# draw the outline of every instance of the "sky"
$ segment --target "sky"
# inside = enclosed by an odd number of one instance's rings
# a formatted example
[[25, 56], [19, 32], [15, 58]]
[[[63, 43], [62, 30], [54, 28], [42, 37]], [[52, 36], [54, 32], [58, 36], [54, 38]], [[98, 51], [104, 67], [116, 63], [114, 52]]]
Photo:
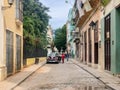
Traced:
[[75, 0], [67, 0], [70, 2], [66, 3], [65, 4], [65, 0], [41, 0], [39, 1], [43, 3], [43, 5], [46, 5], [44, 6], [49, 7], [50, 12], [47, 13], [52, 17], [49, 22], [49, 25], [51, 25], [53, 29], [56, 29], [63, 26], [67, 21], [69, 9], [73, 7], [72, 6]]

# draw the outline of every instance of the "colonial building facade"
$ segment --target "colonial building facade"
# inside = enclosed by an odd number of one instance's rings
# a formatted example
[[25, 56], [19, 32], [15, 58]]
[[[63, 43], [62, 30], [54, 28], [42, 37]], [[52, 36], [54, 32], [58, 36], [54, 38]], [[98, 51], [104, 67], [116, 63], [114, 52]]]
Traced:
[[[7, 75], [10, 75], [21, 70], [23, 66], [23, 52], [22, 54], [23, 50], [23, 29], [22, 25], [23, 27], [22, 22], [22, 0], [14, 0], [13, 4], [10, 8], [6, 8], [4, 11], [4, 20], [5, 28], [4, 32], [5, 36], [4, 39], [5, 37], [4, 41], [5, 51], [4, 49], [5, 53], [4, 51], [5, 62], [7, 70]], [[8, 0], [4, 0], [4, 4], [5, 6], [9, 6], [8, 4]]]
[[76, 12], [76, 17], [74, 21], [75, 21], [76, 26], [76, 30], [77, 34], [76, 34], [78, 38], [75, 38], [75, 41], [78, 55], [75, 55], [79, 57], [79, 60], [86, 64], [87, 64], [94, 67], [98, 67], [98, 62], [99, 64], [98, 58], [99, 54], [98, 56], [99, 49], [98, 46], [99, 38], [99, 34], [100, 18], [100, 0], [89, 0], [91, 1], [85, 0], [76, 0], [74, 6], [75, 9], [76, 7], [75, 14]]
[[72, 7], [69, 11], [68, 15], [68, 19], [66, 24], [67, 30], [67, 37], [66, 35], [67, 41], [67, 51], [70, 56], [73, 57], [75, 56], [75, 43], [74, 45], [73, 40], [74, 42], [72, 34], [75, 28], [74, 21], [73, 23], [74, 15], [74, 11]]
[[74, 19], [76, 30], [75, 28], [75, 32], [79, 32], [76, 34], [78, 37], [79, 38], [75, 38], [76, 48], [76, 52], [78, 52], [78, 56], [79, 60], [80, 61], [89, 66], [109, 72], [113, 74], [120, 74], [120, 56], [119, 58], [120, 48], [119, 46], [120, 42], [120, 37], [119, 39], [120, 30], [119, 32], [120, 27], [119, 22], [120, 24], [120, 0], [80, 0], [75, 0], [75, 3], [73, 8], [75, 8], [75, 19]]
[[119, 52], [120, 54], [120, 46], [119, 48], [120, 42], [120, 36], [119, 38], [120, 30], [119, 32], [120, 27], [119, 22], [120, 24], [120, 0], [108, 0], [108, 1], [104, 6], [102, 11], [103, 15], [102, 13], [101, 24], [101, 51], [104, 53], [101, 53], [100, 59], [103, 66], [102, 66], [104, 70], [111, 72], [113, 74], [120, 74], [120, 57]]
[[53, 46], [53, 34], [52, 27], [49, 25], [47, 28], [47, 38], [48, 42], [47, 49], [47, 56], [52, 52]]
[[10, 2], [13, 0], [1, 0], [0, 3], [0, 8], [1, 6], [0, 13], [0, 29], [1, 35], [0, 39], [1, 43], [0, 49], [2, 53], [1, 54], [0, 59], [1, 57], [0, 62], [0, 75], [2, 81], [5, 77], [6, 77], [15, 73], [21, 70], [23, 66], [23, 31], [22, 16], [23, 16], [22, 13], [22, 0], [14, 0], [14, 2]]

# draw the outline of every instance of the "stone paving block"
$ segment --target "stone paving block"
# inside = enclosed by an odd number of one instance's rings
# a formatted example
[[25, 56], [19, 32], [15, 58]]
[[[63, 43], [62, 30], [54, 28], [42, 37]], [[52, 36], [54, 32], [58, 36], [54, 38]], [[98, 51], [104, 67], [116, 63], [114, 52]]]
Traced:
[[116, 90], [120, 90], [120, 79], [118, 77], [114, 77], [114, 76], [104, 71], [99, 71], [101, 70], [95, 69], [93, 68], [78, 62], [79, 61], [73, 60], [71, 60], [72, 62], [78, 65], [87, 71], [92, 74], [96, 77], [98, 77], [99, 81], [100, 80], [110, 87]]
[[106, 84], [116, 90], [120, 90], [120, 84]]
[[33, 65], [24, 69], [22, 69], [24, 70], [14, 75], [9, 77], [5, 80], [0, 82], [0, 90], [10, 90], [14, 87], [20, 83], [28, 77], [35, 71], [39, 68], [44, 64], [45, 64], [45, 60], [44, 62], [42, 62], [36, 65]]

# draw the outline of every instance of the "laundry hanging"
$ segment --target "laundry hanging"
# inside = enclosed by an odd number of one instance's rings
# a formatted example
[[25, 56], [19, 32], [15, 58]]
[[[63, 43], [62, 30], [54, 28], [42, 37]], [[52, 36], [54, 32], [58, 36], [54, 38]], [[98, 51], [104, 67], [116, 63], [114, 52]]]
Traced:
[[77, 6], [79, 13], [79, 17], [82, 17], [84, 14], [84, 9], [82, 8], [83, 6], [82, 0], [77, 0]]
[[82, 0], [83, 4], [84, 3], [88, 0]]
[[84, 1], [84, 10], [87, 12], [91, 10], [92, 10], [92, 8], [89, 2], [89, 0], [81, 0]]

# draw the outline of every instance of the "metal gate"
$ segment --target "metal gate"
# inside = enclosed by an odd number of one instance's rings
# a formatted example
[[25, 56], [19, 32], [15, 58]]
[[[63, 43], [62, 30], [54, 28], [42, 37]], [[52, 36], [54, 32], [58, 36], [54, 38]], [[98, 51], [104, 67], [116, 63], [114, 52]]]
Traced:
[[7, 71], [7, 75], [9, 75], [13, 73], [13, 33], [11, 31], [7, 30], [6, 31], [6, 61]]
[[95, 25], [94, 34], [94, 63], [97, 64], [98, 64], [98, 20]]
[[84, 35], [84, 39], [85, 47], [85, 63], [87, 60], [87, 36], [85, 31]]
[[89, 27], [88, 32], [88, 42], [89, 46], [88, 44], [89, 50], [88, 48], [89, 56], [89, 63], [93, 62], [92, 61], [92, 50], [91, 52], [92, 48], [91, 35], [91, 29]]
[[79, 43], [76, 43], [76, 49], [77, 47], [76, 52], [76, 57], [79, 58]]
[[97, 64], [98, 64], [98, 43], [94, 43], [94, 55], [95, 53], [94, 58], [94, 63]]
[[16, 35], [16, 71], [22, 70], [21, 69], [21, 37], [18, 35]]
[[110, 52], [111, 54], [110, 49], [111, 51], [110, 42], [111, 38], [110, 37], [110, 23], [111, 19], [110, 21], [110, 15], [108, 15], [105, 19], [105, 50], [104, 48], [105, 52], [105, 70], [106, 70], [110, 71], [111, 63], [111, 57], [110, 59], [111, 55]]

